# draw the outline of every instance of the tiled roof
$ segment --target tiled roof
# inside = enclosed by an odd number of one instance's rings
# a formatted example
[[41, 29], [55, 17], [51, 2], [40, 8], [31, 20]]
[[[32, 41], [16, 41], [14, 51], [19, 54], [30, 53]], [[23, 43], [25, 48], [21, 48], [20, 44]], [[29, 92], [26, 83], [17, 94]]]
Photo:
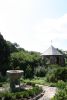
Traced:
[[62, 55], [62, 53], [61, 53], [55, 48], [51, 45], [42, 55]]

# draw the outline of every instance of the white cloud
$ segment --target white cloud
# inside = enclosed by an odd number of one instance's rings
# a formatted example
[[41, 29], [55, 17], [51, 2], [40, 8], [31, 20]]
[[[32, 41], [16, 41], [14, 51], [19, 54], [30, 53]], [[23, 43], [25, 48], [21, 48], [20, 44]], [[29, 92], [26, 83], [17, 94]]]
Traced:
[[[2, 33], [5, 39], [10, 40], [12, 42], [17, 42], [19, 45], [28, 50], [33, 50], [42, 52], [48, 48], [46, 47], [49, 47], [51, 43], [50, 41], [53, 40], [53, 44], [54, 46], [62, 49], [66, 49], [66, 45], [65, 44], [67, 37], [67, 14], [66, 14], [63, 16], [56, 19], [54, 17], [53, 19], [49, 18], [44, 18], [44, 17], [37, 20], [36, 19], [38, 18], [34, 18], [39, 16], [34, 15], [36, 10], [36, 8], [33, 4], [32, 0], [0, 0], [0, 30]], [[36, 6], [38, 7], [37, 4]]]
[[31, 21], [30, 23], [31, 17], [31, 0], [2, 0], [4, 1], [0, 0], [0, 30], [6, 39], [10, 40], [11, 41], [15, 42], [15, 41], [21, 44], [21, 40], [23, 45], [23, 42], [29, 37], [27, 36], [26, 38], [26, 35], [30, 32], [31, 28], [30, 30], [30, 25]]
[[63, 41], [65, 41], [67, 38], [67, 14], [65, 14], [65, 15], [61, 17], [56, 19], [52, 19], [46, 18], [41, 21], [40, 22], [40, 23], [35, 24], [35, 26], [33, 28], [33, 33], [36, 35], [34, 35], [37, 41], [41, 40], [40, 41], [43, 45], [44, 43], [44, 47], [42, 47], [43, 49], [43, 51], [46, 45], [47, 42], [47, 46], [50, 45], [50, 41], [53, 40], [53, 44], [57, 47], [60, 48], [58, 47], [65, 49], [67, 48], [62, 45]]

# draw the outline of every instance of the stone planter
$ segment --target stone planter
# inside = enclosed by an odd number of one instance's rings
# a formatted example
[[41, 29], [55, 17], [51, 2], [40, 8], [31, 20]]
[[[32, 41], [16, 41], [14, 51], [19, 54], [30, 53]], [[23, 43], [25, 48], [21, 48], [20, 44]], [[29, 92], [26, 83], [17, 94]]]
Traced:
[[10, 80], [10, 88], [12, 92], [19, 91], [20, 91], [20, 79], [23, 74], [23, 70], [7, 70], [7, 74]]

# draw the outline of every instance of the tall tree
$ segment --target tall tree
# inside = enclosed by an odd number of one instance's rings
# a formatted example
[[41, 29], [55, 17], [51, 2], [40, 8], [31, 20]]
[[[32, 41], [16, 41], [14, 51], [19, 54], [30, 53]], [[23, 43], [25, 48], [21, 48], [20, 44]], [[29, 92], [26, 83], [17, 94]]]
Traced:
[[6, 41], [10, 49], [10, 53], [12, 53], [20, 51], [25, 51], [25, 49], [20, 47], [17, 43], [13, 43], [9, 41]]
[[6, 42], [6, 41], [1, 34], [0, 32], [0, 72], [3, 76], [4, 75], [9, 66], [9, 61], [10, 51], [9, 47]]
[[17, 46], [18, 48], [18, 44], [16, 43], [11, 43], [10, 41], [6, 41], [8, 46], [9, 46], [10, 50], [10, 53], [17, 52], [18, 51]]

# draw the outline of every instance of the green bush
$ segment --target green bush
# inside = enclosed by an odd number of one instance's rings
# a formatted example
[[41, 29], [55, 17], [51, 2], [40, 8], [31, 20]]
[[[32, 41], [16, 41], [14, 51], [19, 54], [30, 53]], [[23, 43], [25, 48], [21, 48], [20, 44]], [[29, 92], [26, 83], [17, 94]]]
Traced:
[[0, 76], [0, 82], [5, 82], [7, 78], [6, 76]]
[[34, 87], [35, 85], [35, 83], [31, 82], [26, 82], [27, 85], [30, 85]]
[[29, 93], [26, 91], [24, 91], [23, 94], [23, 98], [28, 98], [29, 97]]
[[47, 73], [46, 78], [48, 82], [57, 82], [59, 80], [67, 81], [67, 68], [55, 68], [51, 70], [49, 70], [51, 71]]
[[28, 65], [25, 71], [25, 78], [33, 78], [34, 76], [34, 68], [32, 66]]
[[61, 80], [62, 81], [58, 81], [56, 84], [57, 87], [59, 88], [57, 92], [53, 98], [50, 100], [67, 100], [67, 83], [66, 83]]
[[0, 100], [2, 100], [3, 94], [4, 93], [0, 93]]
[[55, 76], [55, 74], [47, 74], [46, 79], [48, 82], [56, 82], [57, 80]]
[[2, 83], [0, 83], [0, 87], [2, 87]]
[[63, 90], [59, 90], [57, 94], [56, 92], [56, 95], [50, 100], [67, 100], [67, 91]]
[[16, 100], [17, 99], [21, 99], [21, 97], [22, 93], [20, 92], [19, 92], [15, 93]]
[[12, 96], [13, 97], [11, 93], [5, 93], [4, 96], [4, 100], [12, 100]]
[[57, 82], [56, 85], [58, 88], [62, 89], [66, 88], [66, 83], [63, 81], [61, 80]]
[[42, 93], [42, 88], [37, 86], [33, 88], [33, 92], [34, 90], [36, 95], [40, 93], [41, 91]]
[[34, 92], [31, 88], [29, 91], [29, 96], [33, 97], [34, 95], [35, 97], [35, 90]]
[[3, 100], [19, 100], [23, 99], [24, 100], [24, 98], [26, 98], [33, 97], [41, 92], [42, 92], [42, 88], [41, 88], [37, 86], [33, 87], [32, 89], [21, 91], [23, 92], [19, 92], [11, 93], [13, 92], [0, 93], [0, 99], [2, 100], [2, 98], [5, 98]]
[[35, 70], [35, 76], [40, 77], [44, 77], [45, 76], [47, 71], [45, 67], [37, 67]]

